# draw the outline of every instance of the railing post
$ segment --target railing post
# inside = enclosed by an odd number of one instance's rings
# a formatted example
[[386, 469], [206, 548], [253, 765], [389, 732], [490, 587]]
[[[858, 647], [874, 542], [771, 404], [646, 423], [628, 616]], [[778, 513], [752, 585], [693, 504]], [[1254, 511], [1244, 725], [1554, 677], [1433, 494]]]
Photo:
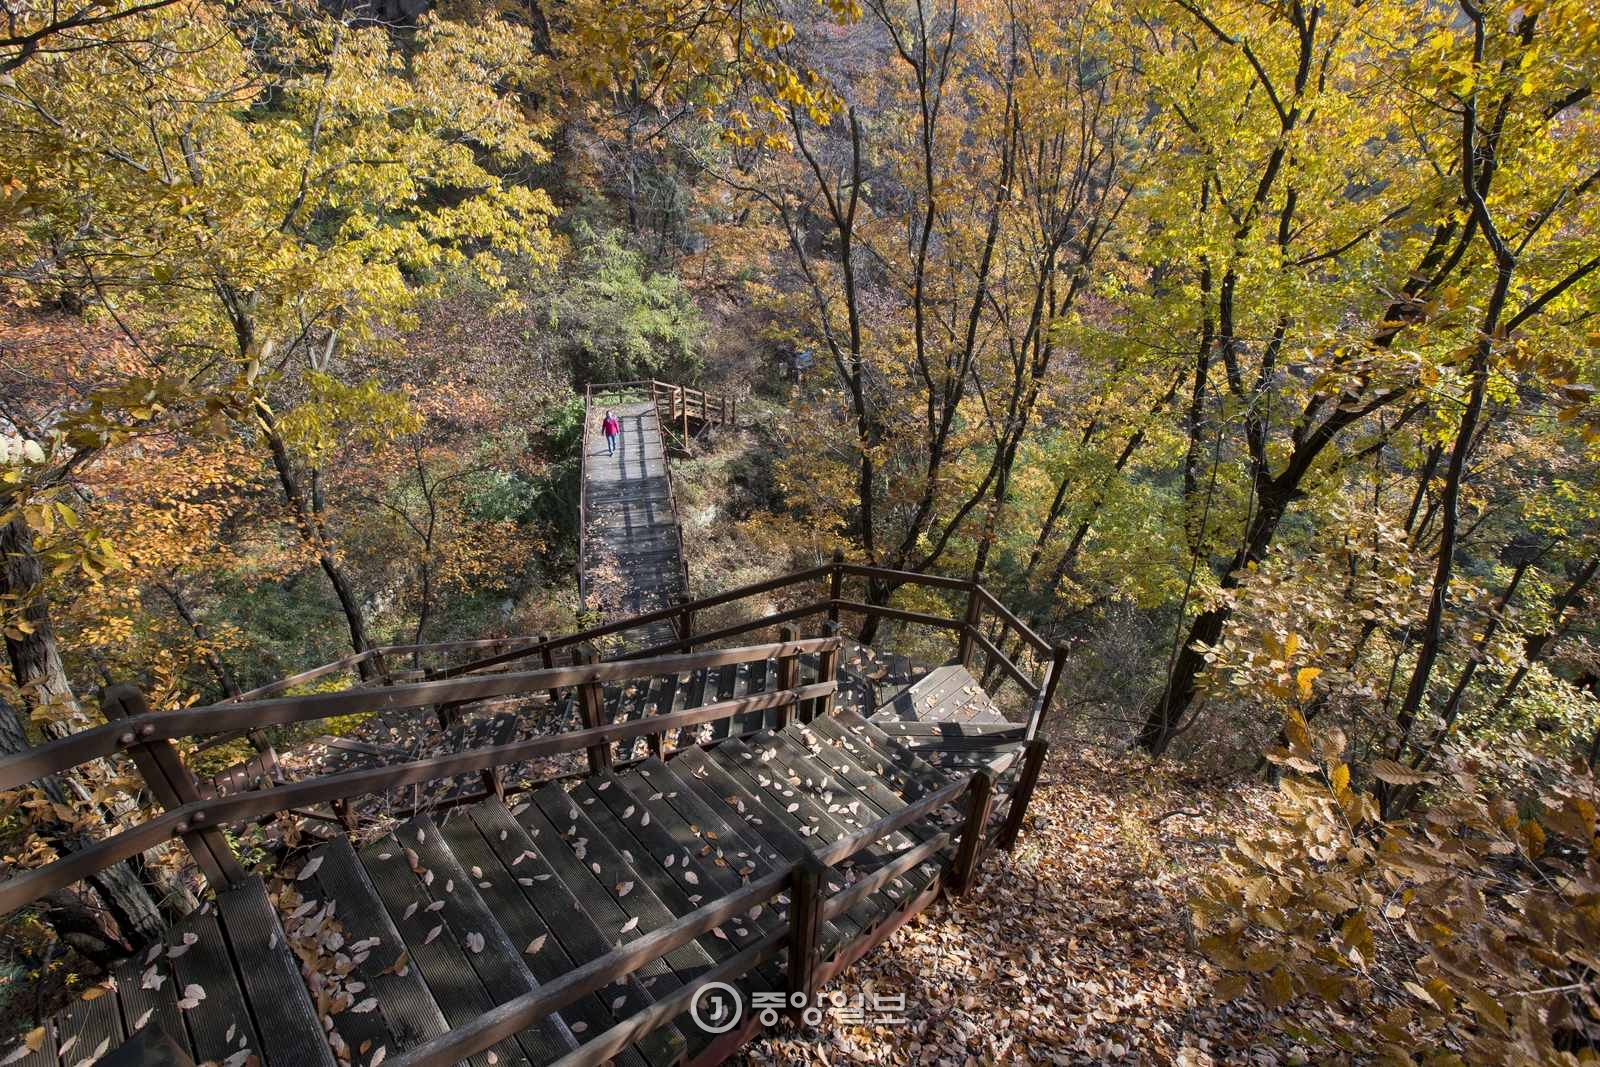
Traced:
[[843, 577], [842, 566], [845, 559], [843, 548], [835, 548], [833, 555], [833, 568], [830, 575], [828, 621], [834, 624], [838, 624], [840, 620], [840, 615], [838, 603], [842, 595], [842, 581]]
[[972, 886], [982, 859], [985, 829], [992, 808], [995, 777], [992, 771], [984, 768], [974, 774], [970, 791], [969, 805], [952, 872], [952, 889], [957, 895], [965, 893]]
[[[136, 733], [132, 730], [120, 736], [120, 741], [133, 757], [137, 770], [163, 808], [170, 810], [200, 799], [195, 779], [183, 763], [175, 746], [168, 740], [138, 740], [154, 732], [148, 723]], [[204, 825], [205, 814], [195, 813], [192, 822], [178, 823], [180, 836], [211, 888], [220, 891], [243, 880], [245, 872], [220, 829]], [[111, 685], [101, 691], [101, 709], [109, 722], [147, 713], [149, 708], [144, 694], [133, 685]]]
[[813, 854], [807, 852], [798, 862], [791, 881], [790, 921], [787, 984], [790, 1002], [789, 1015], [798, 1022], [815, 997], [816, 979], [820, 957], [821, 914], [827, 869]]
[[689, 409], [687, 389], [684, 388], [682, 398], [681, 426], [685, 452], [688, 452], [689, 432]]
[[[795, 689], [798, 685], [798, 654], [790, 652], [779, 656], [777, 662], [777, 689], [781, 692]], [[778, 720], [777, 729], [781, 730], [794, 722], [796, 704], [791, 703], [778, 708]], [[798, 635], [794, 625], [783, 625], [779, 631], [780, 642], [791, 643], [797, 640]]]
[[[818, 684], [830, 681], [837, 682], [839, 655], [839, 648], [826, 648], [819, 653], [817, 679]], [[834, 692], [814, 698], [803, 708], [802, 721], [808, 723], [819, 717], [825, 717], [832, 714], [834, 707]], [[825, 623], [823, 627], [823, 636], [836, 637], [840, 627], [835, 623]]]
[[[545, 669], [554, 669], [553, 653], [548, 644], [550, 635], [542, 634], [537, 637], [540, 645], [540, 656], [541, 666]], [[559, 705], [561, 698], [561, 693], [559, 687], [553, 687], [547, 691], [552, 705]]]
[[724, 393], [719, 400], [719, 424], [723, 426], [728, 426], [728, 398]]
[[730, 425], [736, 428], [737, 424], [737, 401], [736, 398], [730, 400], [728, 420]]
[[[578, 688], [581, 715], [584, 728], [593, 729], [604, 725], [604, 700], [603, 683], [597, 680], [581, 682]], [[610, 743], [602, 741], [586, 748], [591, 774], [597, 774], [611, 767]], [[587, 643], [575, 650], [574, 660], [579, 665], [590, 666], [599, 663], [599, 656], [594, 646]]]
[[970, 667], [975, 645], [975, 634], [981, 618], [981, 602], [978, 583], [975, 579], [970, 585], [964, 617], [959, 639], [958, 658], [962, 668]]
[[[679, 613], [677, 621], [677, 627], [683, 653], [693, 652], [693, 610], [689, 607], [690, 601], [687, 593], [679, 594]], [[682, 548], [680, 543], [680, 554]]]
[[996, 841], [998, 847], [1007, 851], [1012, 851], [1022, 826], [1022, 822], [1039, 778], [1049, 745], [1047, 739], [1035, 738], [1026, 743], [1023, 758], [1023, 764], [1020, 776], [1011, 793], [1006, 819]]
[[1070, 648], [1063, 642], [1057, 642], [1053, 648], [1053, 656], [1047, 675], [1041, 688], [1039, 699], [1030, 718], [1024, 738], [1030, 741], [1037, 736], [1040, 726], [1052, 703], [1064, 669], [1065, 661]]

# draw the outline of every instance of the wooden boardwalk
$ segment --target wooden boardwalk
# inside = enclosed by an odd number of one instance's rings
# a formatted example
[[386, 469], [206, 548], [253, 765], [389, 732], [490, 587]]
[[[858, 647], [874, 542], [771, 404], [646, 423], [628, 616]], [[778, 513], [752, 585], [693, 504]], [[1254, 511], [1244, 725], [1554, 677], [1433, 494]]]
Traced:
[[[584, 454], [583, 558], [580, 563], [585, 606], [606, 621], [668, 607], [687, 595], [681, 536], [674, 511], [665, 448], [655, 404], [647, 400], [607, 406], [597, 404], [589, 410], [583, 442]], [[630, 644], [642, 645], [662, 644], [676, 636], [669, 621], [630, 632]], [[609, 453], [600, 423], [609, 409], [615, 413], [623, 429], [615, 453]]]
[[[278, 1067], [406, 1062], [405, 1053], [561, 979], [564, 975], [786, 870], [849, 848], [818, 891], [842, 899], [820, 919], [816, 945], [823, 973], [836, 973], [928, 904], [961, 869], [963, 811], [942, 805], [920, 814], [907, 810], [961, 785], [970, 768], [941, 768], [865, 718], [843, 711], [830, 715], [589, 776], [569, 790], [554, 782], [523, 795], [412, 819], [362, 847], [341, 836], [317, 849], [273, 887], [252, 876], [170, 930], [164, 942], [120, 967], [102, 995], [76, 1004], [52, 1020], [38, 1049], [10, 1062], [44, 1065], [91, 1063], [143, 1029], [157, 1030], [195, 1062]], [[749, 1037], [755, 1021], [723, 1039], [673, 1009], [658, 1027], [629, 1033], [619, 1023], [699, 983], [743, 952], [769, 961], [731, 979], [748, 1006], [751, 994], [785, 990], [786, 976], [773, 957], [793, 921], [788, 896], [741, 908], [704, 933], [470, 1057], [475, 1066], [605, 1061], [636, 1067], [717, 1061]], [[862, 848], [851, 847], [863, 830], [903, 812], [902, 825]], [[984, 811], [985, 836], [997, 839], [1012, 812], [1001, 803]], [[1012, 795], [1019, 766], [1000, 769], [996, 795]]]

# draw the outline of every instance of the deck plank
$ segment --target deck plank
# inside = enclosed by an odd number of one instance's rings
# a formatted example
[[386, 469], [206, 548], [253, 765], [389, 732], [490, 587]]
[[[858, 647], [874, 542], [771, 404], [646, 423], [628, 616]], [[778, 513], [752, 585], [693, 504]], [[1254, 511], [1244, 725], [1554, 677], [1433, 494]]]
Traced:
[[[367, 847], [358, 855], [363, 869], [405, 943], [409, 964], [415, 966], [450, 1028], [466, 1025], [494, 1004], [468, 960], [463, 945], [467, 931], [451, 930], [439, 914], [446, 906], [428, 891], [428, 881], [444, 882], [437, 874], [431, 880], [417, 855], [392, 834]], [[500, 1064], [527, 1063], [527, 1058], [516, 1042], [508, 1038], [470, 1060], [475, 1067], [490, 1067], [492, 1057]]]
[[[188, 1034], [178, 1007], [174, 981], [164, 958], [164, 946], [158, 945], [120, 963], [113, 970], [125, 1032], [131, 1035], [147, 1027], [154, 1027], [167, 1035], [181, 1048], [192, 1055]], [[155, 982], [157, 975], [163, 980]]]
[[167, 955], [172, 967], [175, 990], [197, 1060], [214, 1060], [221, 1064], [241, 1052], [253, 1052], [271, 1067], [294, 1067], [286, 1060], [276, 1059], [257, 1031], [229, 955], [227, 944], [212, 905], [203, 905], [203, 912], [189, 917], [169, 934]]
[[[536, 982], [543, 985], [575, 967], [541, 915], [524, 897], [515, 877], [502, 863], [471, 818], [457, 817], [447, 820], [440, 829], [451, 851], [473, 880], [475, 888], [513, 944], [521, 949], [521, 956]], [[606, 1030], [617, 1021], [603, 1000], [597, 995], [583, 998], [560, 1012], [579, 1043]], [[616, 1059], [625, 1067], [636, 1067], [646, 1061], [631, 1048]], [[533, 946], [539, 946], [535, 952], [526, 951]]]
[[352, 950], [352, 972], [359, 1004], [369, 997], [377, 1002], [370, 1011], [339, 1011], [332, 1016], [335, 1031], [353, 1053], [385, 1047], [392, 1055], [445, 1032], [450, 1027], [416, 967], [407, 966], [401, 959], [406, 945], [347, 838], [339, 837], [317, 853], [322, 860], [313, 876], [299, 883], [303, 896], [334, 907], [333, 919], [341, 925], [346, 944], [368, 946], [363, 950]]
[[260, 878], [249, 878], [238, 886], [217, 896], [218, 918], [227, 938], [259, 1032], [270, 1037], [265, 1058], [270, 1062], [313, 1067], [334, 1067], [334, 1058], [325, 1039], [320, 1019], [310, 1000], [297, 965], [291, 956], [275, 909]]
[[[545, 949], [558, 949], [576, 964], [582, 965], [611, 951], [615, 944], [599, 928], [590, 912], [545, 857], [545, 849], [504, 805], [494, 800], [471, 808], [468, 813], [505, 869], [513, 874], [517, 887], [542, 918], [552, 935], [531, 957], [536, 960]], [[617, 1015], [632, 1015], [655, 1002], [644, 984], [671, 971], [659, 960], [651, 960], [634, 975], [604, 988], [597, 993]], [[652, 1064], [673, 1063], [685, 1046], [683, 1035], [672, 1027], [660, 1028], [639, 1043], [640, 1050]], [[552, 831], [538, 834], [557, 853], [566, 851], [549, 836]]]
[[110, 983], [102, 983], [90, 989], [92, 997], [81, 996], [66, 1008], [57, 1019], [58, 1055], [62, 1064], [72, 1067], [81, 1063], [87, 1067], [120, 1044], [125, 1036], [118, 1006], [118, 998]]

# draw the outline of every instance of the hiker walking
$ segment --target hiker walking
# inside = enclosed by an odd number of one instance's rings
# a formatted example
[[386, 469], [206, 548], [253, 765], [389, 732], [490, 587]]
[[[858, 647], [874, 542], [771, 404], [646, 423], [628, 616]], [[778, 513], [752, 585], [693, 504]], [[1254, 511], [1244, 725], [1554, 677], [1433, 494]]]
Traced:
[[603, 419], [602, 428], [607, 441], [608, 455], [614, 454], [620, 432], [620, 424], [614, 413], [608, 410]]

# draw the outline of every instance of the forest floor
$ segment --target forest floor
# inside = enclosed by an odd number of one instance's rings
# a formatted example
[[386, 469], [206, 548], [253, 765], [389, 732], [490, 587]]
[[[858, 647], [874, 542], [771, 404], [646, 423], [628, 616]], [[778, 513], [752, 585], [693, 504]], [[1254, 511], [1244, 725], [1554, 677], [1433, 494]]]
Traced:
[[[1222, 847], [1264, 814], [1270, 794], [1258, 786], [1200, 791], [1180, 787], [1145, 767], [1089, 748], [1053, 749], [1016, 852], [989, 855], [979, 885], [964, 898], [942, 900], [851, 969], [828, 989], [862, 1001], [866, 1015], [860, 1024], [829, 1014], [809, 1033], [781, 1024], [741, 1053], [749, 1065], [868, 1063], [894, 1065], [1084, 1064], [1266, 1064], [1310, 1062], [1316, 1055], [1292, 1041], [1248, 999], [1222, 1005], [1210, 993], [1217, 974], [1191, 944], [1187, 899]], [[904, 996], [903, 1023], [888, 1023], [881, 999]]]

